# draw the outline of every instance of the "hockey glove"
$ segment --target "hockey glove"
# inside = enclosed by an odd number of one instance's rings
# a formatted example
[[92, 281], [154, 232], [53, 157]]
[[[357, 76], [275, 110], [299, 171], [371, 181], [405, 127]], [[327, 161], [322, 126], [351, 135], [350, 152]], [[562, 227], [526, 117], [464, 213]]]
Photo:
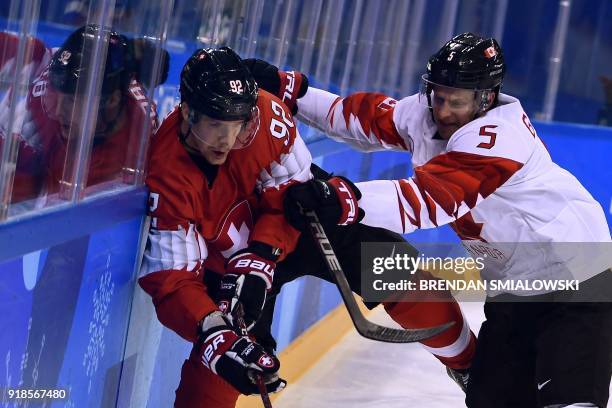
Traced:
[[[147, 38], [136, 38], [127, 41], [129, 53], [133, 62], [132, 72], [136, 75], [136, 79], [145, 87], [151, 86], [156, 87], [166, 82], [168, 76], [170, 55], [164, 48], [160, 48], [160, 73], [158, 78], [155, 78], [152, 69], [156, 53], [157, 43]], [[154, 77], [157, 81], [151, 81]]]
[[351, 181], [341, 176], [335, 176], [326, 181], [318, 179], [313, 179], [307, 182], [290, 186], [287, 190], [284, 201], [285, 217], [296, 229], [304, 230], [307, 226], [300, 211], [299, 204], [305, 209], [315, 210], [323, 224], [349, 225], [360, 221], [366, 213], [358, 205], [358, 201], [361, 197], [361, 192]]
[[263, 347], [246, 336], [241, 335], [234, 331], [228, 319], [221, 312], [217, 311], [205, 317], [200, 323], [199, 329], [200, 333], [199, 340], [194, 347], [192, 358], [199, 359], [206, 367], [229, 383], [241, 393], [247, 395], [260, 393], [256, 381], [256, 376], [261, 376], [266, 386], [267, 392], [272, 393], [282, 390], [287, 383], [277, 375], [281, 364], [275, 356], [267, 353]]
[[220, 284], [217, 303], [221, 311], [231, 315], [233, 322], [237, 322], [238, 305], [242, 305], [243, 319], [248, 331], [252, 328], [260, 316], [266, 299], [267, 293], [271, 290], [274, 272], [277, 257], [271, 247], [263, 243], [253, 242], [249, 247], [236, 253], [226, 263], [226, 273], [222, 278]]
[[245, 59], [244, 61], [260, 87], [280, 98], [289, 108], [294, 116], [297, 112], [297, 99], [301, 98], [307, 92], [308, 86], [308, 78], [303, 74], [296, 71], [284, 71], [280, 70], [275, 66], [263, 60], [257, 59]]

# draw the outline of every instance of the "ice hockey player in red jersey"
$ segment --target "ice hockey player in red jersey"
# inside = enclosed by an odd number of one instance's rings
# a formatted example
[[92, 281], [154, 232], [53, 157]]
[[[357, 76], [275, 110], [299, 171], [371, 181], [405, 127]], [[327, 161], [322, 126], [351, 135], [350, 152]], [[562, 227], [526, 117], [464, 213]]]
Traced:
[[[474, 362], [468, 371], [451, 371], [451, 376], [467, 385], [466, 401], [467, 407], [606, 407], [612, 367], [612, 305], [609, 301], [610, 287], [610, 234], [602, 208], [571, 174], [554, 163], [517, 99], [500, 93], [505, 67], [502, 51], [496, 40], [465, 33], [452, 39], [429, 59], [420, 92], [398, 101], [379, 93], [358, 93], [343, 97], [312, 87], [297, 101], [298, 119], [318, 128], [331, 137], [363, 151], [396, 150], [411, 152], [415, 175], [407, 179], [369, 181], [356, 184], [355, 196], [361, 195], [361, 199], [352, 203], [365, 212], [363, 223], [407, 234], [418, 228], [433, 228], [450, 223], [469, 251], [486, 248], [502, 255], [503, 259], [489, 259], [481, 273], [484, 280], [506, 282], [514, 280], [555, 279], [579, 271], [582, 286], [604, 296], [599, 298], [580, 297], [578, 302], [569, 302], [572, 293], [548, 290], [520, 292], [511, 290], [490, 291], [485, 304], [486, 320], [481, 329]], [[297, 213], [295, 202], [317, 209], [323, 202], [330, 209], [330, 203], [322, 192], [335, 187], [316, 179], [307, 187], [300, 185], [288, 191], [288, 208]], [[571, 253], [583, 250], [580, 243], [602, 243], [609, 249], [596, 251], [587, 263], [577, 262]], [[287, 77], [285, 73], [260, 64], [254, 77], [270, 82], [274, 76]], [[577, 251], [556, 250], [558, 242], [574, 242]], [[609, 300], [596, 303], [592, 299]]]
[[[90, 186], [112, 180], [128, 180], [132, 177], [138, 153], [138, 146], [146, 122], [149, 134], [157, 127], [156, 112], [140, 82], [140, 64], [145, 45], [143, 39], [130, 40], [114, 31], [90, 23], [72, 32], [58, 49], [48, 49], [37, 39], [27, 39], [25, 68], [19, 74], [24, 78], [33, 78], [24, 104], [16, 107], [15, 127], [18, 131], [18, 155], [12, 199], [13, 204], [58, 193], [73, 167], [66, 167], [66, 156], [70, 146], [81, 134], [84, 110], [87, 106], [85, 93], [86, 81], [93, 68], [89, 63], [97, 37], [108, 38], [107, 54], [103, 71], [99, 105], [93, 139], [93, 144], [86, 185]], [[14, 70], [19, 41], [13, 34], [2, 32], [0, 36], [0, 69], [7, 74]], [[0, 116], [8, 116], [10, 109], [10, 92], [0, 103]], [[158, 83], [164, 83], [168, 65], [167, 53], [164, 53], [163, 72]], [[0, 148], [4, 145], [6, 130], [1, 129]]]
[[291, 116], [278, 98], [260, 90], [237, 54], [227, 47], [216, 49], [199, 49], [189, 58], [181, 74], [181, 103], [163, 122], [155, 137], [151, 148], [147, 184], [150, 190], [152, 224], [139, 285], [152, 296], [160, 322], [194, 344], [192, 355], [184, 363], [175, 403], [177, 407], [233, 407], [239, 395], [259, 393], [252, 372], [263, 376], [268, 392], [280, 391], [286, 382], [278, 377], [279, 361], [274, 355], [241, 331], [231, 312], [239, 302], [243, 306], [245, 325], [250, 329], [258, 318], [273, 280], [276, 263], [294, 249], [300, 233], [288, 224], [282, 213], [282, 195], [289, 184], [309, 180], [311, 156], [297, 132]]

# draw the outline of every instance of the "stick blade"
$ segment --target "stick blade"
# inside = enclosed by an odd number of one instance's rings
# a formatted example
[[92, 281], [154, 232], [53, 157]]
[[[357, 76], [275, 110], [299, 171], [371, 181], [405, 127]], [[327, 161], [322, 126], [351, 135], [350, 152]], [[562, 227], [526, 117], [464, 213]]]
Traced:
[[443, 325], [428, 328], [416, 329], [399, 329], [387, 327], [375, 324], [369, 321], [365, 321], [365, 324], [361, 325], [361, 324], [355, 326], [360, 335], [369, 339], [383, 342], [394, 343], [405, 343], [418, 342], [434, 336], [446, 330], [454, 324], [454, 322], [450, 322]]

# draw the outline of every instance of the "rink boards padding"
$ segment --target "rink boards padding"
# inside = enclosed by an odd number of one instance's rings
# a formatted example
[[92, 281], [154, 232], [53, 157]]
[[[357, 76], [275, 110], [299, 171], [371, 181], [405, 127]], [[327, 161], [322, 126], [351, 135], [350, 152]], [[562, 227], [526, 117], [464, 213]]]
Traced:
[[[63, 388], [67, 390], [70, 399], [56, 402], [51, 406], [94, 407], [114, 407], [124, 360], [124, 347], [134, 288], [134, 273], [146, 194], [144, 188], [133, 189], [90, 201], [69, 209], [57, 210], [17, 222], [0, 225], [0, 354], [3, 364], [0, 373], [0, 388], [43, 389]], [[0, 406], [17, 407], [16, 400], [8, 401], [5, 392], [0, 398]]]
[[[70, 402], [57, 402], [52, 405], [81, 407], [134, 406], [162, 407], [171, 406], [182, 362], [190, 346], [173, 333], [158, 326], [149, 298], [135, 286], [137, 255], [146, 200], [144, 188], [95, 198], [75, 207], [59, 209], [29, 218], [0, 225], [0, 356], [2, 360], [0, 388], [19, 385], [24, 389], [36, 386], [70, 388]], [[575, 175], [602, 205], [608, 219], [612, 224], [610, 183], [612, 172], [608, 157], [612, 149], [612, 130], [599, 127], [536, 123], [536, 128], [555, 161]], [[282, 350], [316, 321], [338, 305], [340, 299], [334, 286], [311, 278], [305, 278], [287, 285], [278, 299], [273, 331]], [[384, 152], [362, 155], [336, 143], [325, 140], [309, 144], [316, 162], [328, 170], [356, 180], [405, 177], [411, 174], [409, 155], [401, 152]], [[406, 237], [413, 242], [457, 240], [448, 227], [421, 232]]]

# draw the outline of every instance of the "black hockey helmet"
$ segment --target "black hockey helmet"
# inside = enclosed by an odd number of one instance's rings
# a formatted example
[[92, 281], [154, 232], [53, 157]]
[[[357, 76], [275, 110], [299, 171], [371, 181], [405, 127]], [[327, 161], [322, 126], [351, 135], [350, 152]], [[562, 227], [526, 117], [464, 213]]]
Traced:
[[127, 91], [132, 76], [133, 62], [128, 48], [127, 39], [123, 36], [112, 30], [93, 24], [88, 24], [74, 31], [54, 54], [49, 67], [49, 79], [54, 88], [63, 93], [76, 94], [78, 79], [83, 78], [94, 69], [90, 61], [92, 57], [97, 38], [108, 38], [107, 55], [105, 61], [101, 91], [102, 96], [108, 96], [115, 90]]
[[[258, 95], [257, 85], [252, 75], [240, 57], [230, 47], [223, 47], [218, 49], [199, 49], [195, 51], [186, 63], [181, 73], [180, 92], [182, 101], [186, 102], [191, 110], [218, 120], [251, 120], [255, 108]], [[197, 121], [192, 117], [191, 122]]]
[[501, 87], [506, 67], [504, 61], [502, 50], [496, 40], [492, 38], [487, 39], [468, 32], [456, 36], [449, 41], [435, 54], [428, 61], [426, 74], [423, 79], [435, 84], [451, 87], [478, 90], [486, 90]]

